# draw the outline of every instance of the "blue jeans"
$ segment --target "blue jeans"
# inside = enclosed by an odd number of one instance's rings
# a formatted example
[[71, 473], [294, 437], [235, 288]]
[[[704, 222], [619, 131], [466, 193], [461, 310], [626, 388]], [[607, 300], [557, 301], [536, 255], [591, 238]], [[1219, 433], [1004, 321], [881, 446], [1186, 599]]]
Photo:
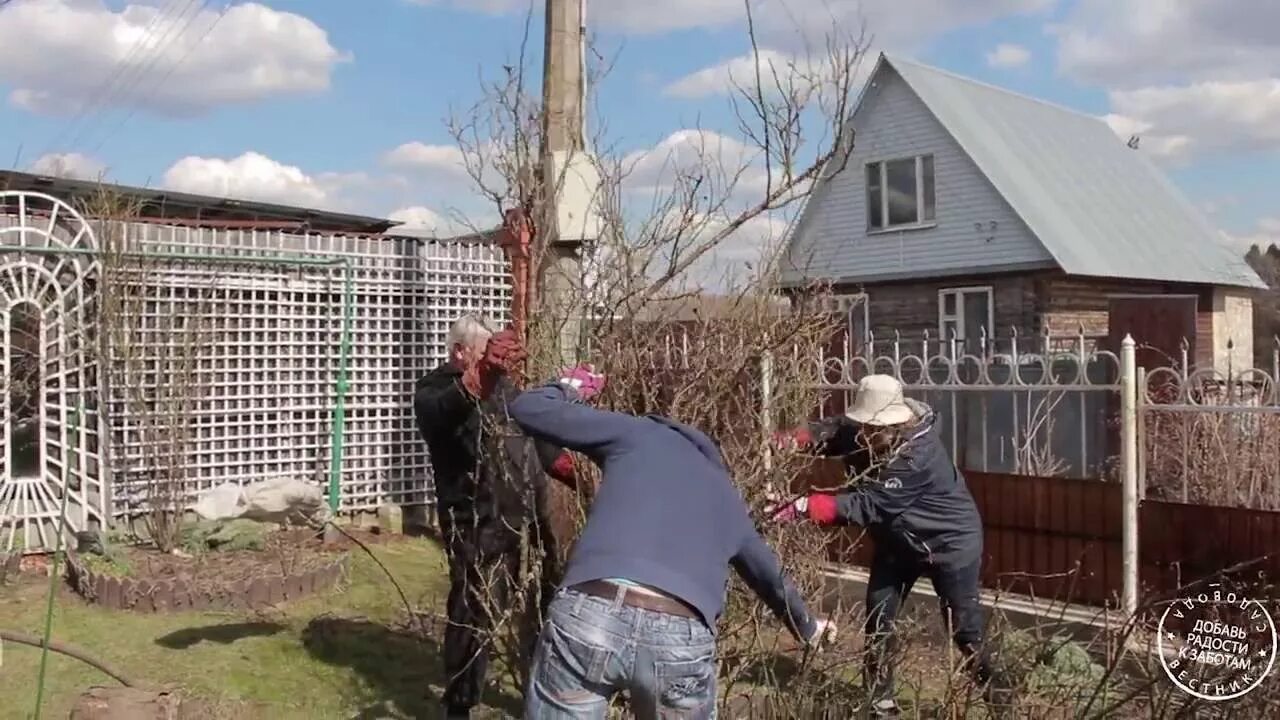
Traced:
[[626, 606], [613, 600], [594, 597], [571, 590], [561, 590], [552, 602], [537, 645], [526, 692], [525, 719], [546, 720], [604, 718], [611, 698], [622, 690], [629, 693], [632, 711], [638, 719], [678, 717], [690, 720], [709, 720], [715, 717], [716, 681], [715, 637], [703, 621]]

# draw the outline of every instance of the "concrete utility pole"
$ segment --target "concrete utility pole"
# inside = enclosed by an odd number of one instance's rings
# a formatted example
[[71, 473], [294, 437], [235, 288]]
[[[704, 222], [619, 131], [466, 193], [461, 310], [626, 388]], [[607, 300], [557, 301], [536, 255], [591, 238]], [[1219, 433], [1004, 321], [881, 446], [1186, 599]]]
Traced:
[[587, 146], [585, 130], [586, 80], [585, 55], [585, 0], [546, 0], [546, 11], [543, 93], [543, 144], [541, 150], [541, 174], [546, 205], [537, 228], [553, 258], [541, 285], [557, 326], [561, 327], [560, 342], [561, 360], [567, 364], [578, 361], [584, 312], [582, 256], [600, 236], [602, 227], [598, 204], [600, 174]]

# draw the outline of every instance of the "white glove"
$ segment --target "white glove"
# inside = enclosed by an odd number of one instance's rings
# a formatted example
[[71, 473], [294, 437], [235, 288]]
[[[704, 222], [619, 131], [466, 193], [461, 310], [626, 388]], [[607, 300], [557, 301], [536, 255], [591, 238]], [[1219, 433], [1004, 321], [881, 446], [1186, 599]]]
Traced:
[[815, 622], [815, 631], [811, 637], [807, 640], [807, 644], [812, 647], [819, 648], [836, 644], [838, 629], [834, 621], [827, 619], [817, 619]]

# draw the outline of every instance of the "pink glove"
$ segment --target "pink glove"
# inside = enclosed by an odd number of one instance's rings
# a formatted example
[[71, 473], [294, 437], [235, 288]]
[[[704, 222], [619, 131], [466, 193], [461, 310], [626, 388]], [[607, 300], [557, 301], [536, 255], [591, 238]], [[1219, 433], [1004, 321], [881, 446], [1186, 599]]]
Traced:
[[588, 363], [584, 363], [573, 368], [562, 371], [559, 382], [574, 388], [578, 393], [581, 400], [586, 402], [603, 390], [606, 379], [604, 374], [596, 373], [594, 366]]

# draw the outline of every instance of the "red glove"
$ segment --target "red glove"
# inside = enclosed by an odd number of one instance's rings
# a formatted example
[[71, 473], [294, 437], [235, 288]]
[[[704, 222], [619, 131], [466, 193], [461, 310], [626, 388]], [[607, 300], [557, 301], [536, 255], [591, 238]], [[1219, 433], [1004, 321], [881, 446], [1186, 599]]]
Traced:
[[507, 329], [493, 335], [488, 341], [482, 361], [487, 371], [511, 372], [528, 356], [514, 330]]
[[812, 433], [805, 427], [788, 430], [775, 432], [772, 437], [772, 443], [775, 448], [783, 450], [795, 450], [807, 447], [811, 445], [813, 441]]
[[576, 486], [577, 479], [571, 454], [568, 452], [562, 452], [552, 464], [548, 472], [552, 477], [572, 486]]

